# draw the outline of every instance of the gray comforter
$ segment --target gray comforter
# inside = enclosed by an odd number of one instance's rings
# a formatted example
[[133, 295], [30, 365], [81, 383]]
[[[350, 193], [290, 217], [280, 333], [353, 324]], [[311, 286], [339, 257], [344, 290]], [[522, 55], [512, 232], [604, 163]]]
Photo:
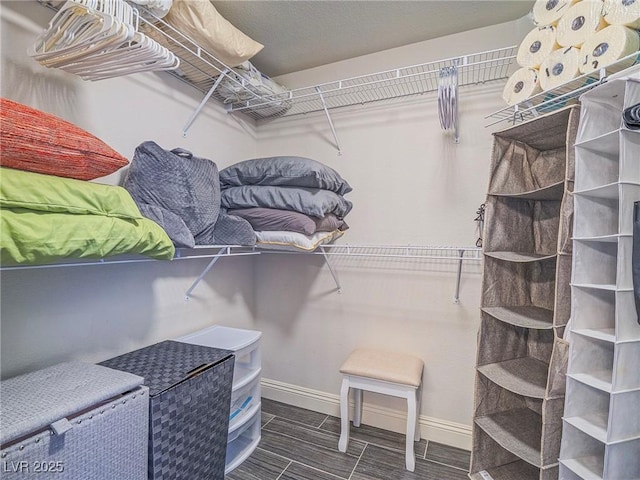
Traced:
[[[142, 214], [153, 220], [164, 228], [176, 246], [193, 247], [194, 245], [229, 244], [255, 245], [255, 236], [249, 223], [237, 217], [237, 220], [224, 218], [221, 225], [217, 225], [220, 215], [220, 187], [218, 170], [215, 163], [207, 159], [195, 157], [191, 152], [179, 148], [169, 151], [164, 149], [154, 142], [148, 140], [137, 147], [123, 185], [129, 192], [138, 205]], [[216, 239], [216, 230], [221, 237]]]

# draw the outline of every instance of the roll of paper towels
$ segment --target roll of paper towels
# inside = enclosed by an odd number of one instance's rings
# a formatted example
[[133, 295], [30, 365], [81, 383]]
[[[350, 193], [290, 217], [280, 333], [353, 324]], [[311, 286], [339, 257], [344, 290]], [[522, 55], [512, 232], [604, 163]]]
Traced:
[[557, 41], [560, 46], [565, 47], [574, 46], [579, 47], [592, 35], [606, 26], [603, 16], [604, 3], [600, 0], [584, 0], [570, 7], [557, 24]]
[[604, 13], [604, 18], [607, 23], [613, 25], [624, 25], [632, 28], [639, 29], [640, 27], [640, 0], [605, 0]]
[[552, 89], [565, 83], [580, 75], [579, 64], [580, 66], [580, 49], [573, 47], [566, 48], [554, 51], [540, 66], [540, 80], [541, 88], [545, 91]]
[[538, 68], [542, 62], [548, 57], [550, 53], [559, 47], [556, 41], [556, 29], [552, 26], [546, 26], [544, 27], [538, 27], [529, 32], [522, 42], [519, 48], [516, 59], [518, 64], [522, 67], [527, 67]]
[[508, 105], [514, 105], [523, 101], [541, 91], [539, 79], [539, 74], [536, 69], [528, 67], [524, 67], [513, 73], [508, 80], [503, 91], [503, 98]]
[[556, 25], [562, 16], [577, 0], [536, 0], [532, 10], [534, 24], [538, 26]]
[[[595, 34], [584, 43], [580, 51], [580, 71], [584, 74], [591, 72], [610, 65], [616, 62], [620, 59], [640, 50], [640, 38], [638, 32], [622, 25], [610, 25]], [[630, 66], [637, 62], [635, 55], [632, 59], [626, 60], [608, 69], [610, 73], [614, 73]]]

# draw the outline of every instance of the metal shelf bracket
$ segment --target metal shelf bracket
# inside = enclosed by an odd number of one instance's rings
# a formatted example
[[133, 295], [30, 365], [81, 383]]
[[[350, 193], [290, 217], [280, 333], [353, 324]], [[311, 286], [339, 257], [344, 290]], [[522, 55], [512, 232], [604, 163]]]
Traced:
[[458, 251], [459, 257], [457, 271], [456, 285], [454, 297], [454, 304], [460, 304], [459, 296], [461, 280], [463, 263], [465, 250], [460, 248]]
[[229, 70], [224, 70], [222, 74], [218, 77], [208, 92], [195, 110], [191, 115], [183, 128], [182, 135], [186, 138], [187, 132], [204, 106], [210, 98], [221, 82], [225, 78], [225, 74], [229, 72]]
[[225, 253], [230, 254], [230, 247], [226, 247], [220, 249], [217, 255], [213, 257], [202, 272], [194, 281], [185, 294], [185, 300], [189, 300], [191, 294], [197, 286], [211, 269], [215, 264]]
[[326, 116], [330, 126], [331, 130], [339, 156], [342, 155], [339, 143], [335, 129], [327, 106], [325, 100], [323, 93], [320, 87], [316, 86], [315, 88], [318, 94], [320, 99]]
[[342, 293], [342, 290], [340, 282], [336, 272], [332, 266], [330, 262], [327, 254], [325, 249], [322, 245], [320, 248], [326, 264], [333, 278], [336, 285], [338, 295]]

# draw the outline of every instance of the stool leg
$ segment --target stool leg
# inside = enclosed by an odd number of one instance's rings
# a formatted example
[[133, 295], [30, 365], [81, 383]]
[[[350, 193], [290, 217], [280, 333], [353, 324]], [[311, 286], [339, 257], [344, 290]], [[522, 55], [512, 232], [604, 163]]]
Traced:
[[406, 442], [406, 470], [413, 472], [415, 469], [415, 463], [414, 442], [416, 425], [417, 409], [417, 398], [416, 390], [411, 390], [407, 395], [408, 415], [407, 419]]
[[417, 390], [417, 398], [416, 421], [416, 425], [414, 441], [420, 441], [421, 437], [421, 431], [419, 423], [419, 416], [421, 407], [422, 389], [422, 385], [420, 385]]
[[345, 376], [342, 383], [340, 398], [341, 431], [338, 446], [339, 452], [346, 452], [349, 439], [349, 389], [350, 388], [349, 379]]
[[359, 427], [361, 422], [362, 417], [363, 397], [363, 393], [362, 389], [354, 389], [354, 415], [353, 424], [355, 427]]

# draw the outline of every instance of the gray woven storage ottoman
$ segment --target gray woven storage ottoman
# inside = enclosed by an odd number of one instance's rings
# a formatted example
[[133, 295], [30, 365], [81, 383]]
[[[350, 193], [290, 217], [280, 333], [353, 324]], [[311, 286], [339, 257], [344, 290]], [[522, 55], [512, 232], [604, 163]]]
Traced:
[[106, 366], [143, 376], [150, 391], [150, 410], [149, 453], [148, 458], [149, 480], [224, 480], [224, 472], [234, 361], [233, 353], [229, 351], [172, 341], [166, 341], [102, 362]]
[[67, 480], [147, 480], [146, 446], [148, 427], [149, 392], [146, 387], [141, 386], [143, 379], [139, 376], [96, 365], [74, 362], [68, 362], [0, 382], [1, 409], [0, 414], [0, 478], [8, 480], [44, 479]]

